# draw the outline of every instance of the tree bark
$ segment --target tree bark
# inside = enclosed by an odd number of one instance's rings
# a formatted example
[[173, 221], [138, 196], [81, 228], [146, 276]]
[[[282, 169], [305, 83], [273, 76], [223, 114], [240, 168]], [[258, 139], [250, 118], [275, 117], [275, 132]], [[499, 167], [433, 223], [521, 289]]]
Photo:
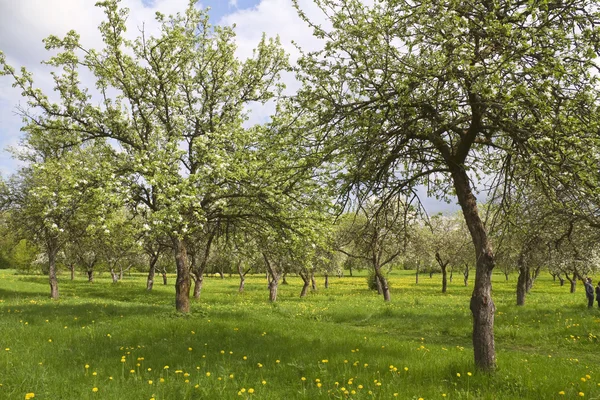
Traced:
[[468, 286], [469, 270], [469, 265], [467, 264], [465, 264], [465, 269], [463, 273], [464, 279], [464, 286], [466, 287]]
[[284, 285], [288, 285], [288, 283], [286, 279], [287, 275], [287, 272], [284, 272], [282, 277], [282, 281], [281, 284]]
[[311, 283], [311, 289], [314, 291], [318, 290], [317, 289], [316, 283], [314, 275], [314, 271], [311, 271], [310, 277]]
[[576, 283], [577, 283], [576, 279], [572, 279], [571, 281], [570, 279], [570, 293], [575, 293], [576, 291]]
[[522, 306], [525, 304], [525, 300], [527, 292], [527, 282], [529, 273], [528, 268], [524, 266], [520, 266], [519, 270], [519, 274], [517, 284], [517, 288], [516, 292], [517, 298], [517, 306]]
[[564, 286], [564, 279], [559, 275], [558, 274], [559, 283], [560, 281], [560, 286]]
[[175, 304], [177, 312], [188, 313], [190, 310], [190, 279], [187, 258], [187, 253], [185, 245], [182, 240], [174, 236], [172, 240], [174, 247], [174, 251], [177, 273], [175, 286], [176, 290], [176, 299]]
[[156, 269], [156, 263], [158, 259], [158, 256], [152, 255], [151, 254], [150, 260], [149, 271], [147, 279], [147, 290], [150, 291], [153, 289], [153, 286]]
[[93, 283], [94, 281], [94, 275], [93, 277], [94, 271], [90, 269], [88, 269], [87, 272], [88, 278], [88, 282]]
[[302, 270], [299, 274], [303, 281], [303, 286], [300, 294], [300, 298], [301, 298], [305, 297], [308, 291], [308, 289], [310, 285], [310, 280], [311, 280], [309, 275], [308, 272], [303, 272]]
[[325, 289], [328, 289], [329, 287], [329, 279], [328, 274], [325, 274], [325, 278], [324, 285]]
[[391, 296], [388, 283], [386, 278], [381, 273], [381, 269], [378, 265], [376, 269], [375, 267], [375, 274], [379, 294], [382, 294], [384, 298], [384, 301], [387, 302], [391, 301]]
[[474, 349], [474, 358], [476, 367], [481, 370], [488, 371], [494, 370], [496, 366], [494, 331], [494, 321], [495, 305], [491, 297], [492, 284], [491, 279], [494, 266], [494, 257], [486, 229], [479, 215], [476, 199], [471, 188], [468, 176], [463, 166], [451, 159], [449, 165], [457, 197], [474, 244], [476, 255], [476, 270], [474, 287], [470, 303], [470, 307], [473, 317], [473, 333], [472, 337]]
[[418, 284], [419, 282], [419, 276], [420, 264], [420, 260], [417, 260], [416, 270], [415, 279], [415, 284]]
[[204, 268], [200, 269], [193, 270], [194, 278], [194, 286], [193, 295], [195, 299], [199, 299], [203, 286], [204, 274], [203, 276], [204, 270]]
[[70, 279], [72, 282], [75, 278], [75, 264], [70, 264], [70, 268], [69, 266], [70, 272]]
[[446, 265], [443, 265], [442, 270], [442, 293], [446, 293], [447, 289], [447, 270]]
[[49, 274], [49, 282], [51, 294], [52, 299], [59, 299], [58, 283], [56, 275], [56, 258], [57, 250], [52, 250], [48, 251], [49, 265], [48, 276]]
[[245, 273], [243, 272], [242, 263], [241, 261], [238, 261], [237, 268], [240, 279], [239, 292], [240, 293], [242, 293], [244, 291], [245, 283]]
[[111, 276], [112, 280], [112, 283], [115, 284], [117, 283], [119, 279], [116, 273], [115, 273], [113, 268], [111, 268], [110, 271]]

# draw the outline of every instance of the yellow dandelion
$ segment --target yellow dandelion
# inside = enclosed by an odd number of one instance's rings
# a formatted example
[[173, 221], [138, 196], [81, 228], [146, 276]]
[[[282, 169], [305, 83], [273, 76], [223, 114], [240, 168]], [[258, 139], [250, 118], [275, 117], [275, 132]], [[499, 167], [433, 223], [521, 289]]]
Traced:
[[159, 381], [160, 383], [164, 383], [165, 381], [165, 379], [164, 378], [160, 378]]
[[211, 373], [210, 372], [206, 372], [206, 376], [209, 377], [211, 376]]
[[93, 376], [97, 376], [97, 372], [95, 370], [92, 374]]
[[580, 392], [579, 391], [578, 396], [583, 397], [585, 396], [584, 392]]
[[261, 384], [262, 382], [262, 385], [266, 385], [267, 384], [266, 380], [262, 380]]
[[457, 377], [461, 377], [461, 374], [459, 373], [456, 374]]
[[322, 383], [319, 382], [315, 385], [319, 388], [321, 388], [322, 387]]
[[85, 369], [89, 369], [89, 365], [87, 363], [85, 366]]
[[471, 372], [467, 372], [468, 377], [469, 376], [472, 376], [472, 373]]
[[166, 369], [164, 370], [169, 369], [169, 366], [167, 365], [165, 365], [163, 369]]
[[92, 392], [96, 393], [97, 391], [98, 393], [98, 389], [99, 388], [96, 387], [92, 388]]
[[260, 363], [257, 363], [258, 368], [262, 368], [264, 366]]
[[563, 391], [561, 391], [557, 394], [561, 395], [565, 395], [565, 392]]
[[153, 381], [152, 380], [148, 380], [148, 384], [152, 385], [153, 383]]
[[189, 346], [188, 351], [192, 352], [190, 351], [193, 351], [193, 349], [194, 348], [190, 347]]
[[248, 391], [248, 393], [253, 394], [254, 393], [254, 389], [253, 388], [249, 388]]
[[[25, 400], [27, 400], [31, 399], [35, 397], [35, 394], [32, 392], [28, 393], [26, 393], [25, 396]], [[8, 348], [7, 350], [9, 350]]]
[[306, 381], [306, 378], [305, 377], [301, 377], [302, 382], [303, 381]]

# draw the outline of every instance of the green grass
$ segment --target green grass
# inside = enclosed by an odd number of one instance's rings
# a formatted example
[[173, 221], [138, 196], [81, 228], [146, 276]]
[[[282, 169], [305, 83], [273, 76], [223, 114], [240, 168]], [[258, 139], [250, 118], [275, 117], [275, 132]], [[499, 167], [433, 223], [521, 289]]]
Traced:
[[145, 290], [145, 278], [141, 275], [128, 277], [114, 286], [107, 275], [90, 284], [81, 276], [71, 283], [66, 275], [60, 276], [60, 301], [49, 300], [47, 278], [40, 276], [21, 276], [6, 270], [0, 272], [0, 399], [23, 399], [27, 393], [35, 393], [35, 399], [285, 399], [394, 399], [469, 399], [547, 399], [570, 398], [600, 398], [600, 364], [598, 356], [600, 329], [600, 310], [587, 310], [582, 286], [574, 295], [544, 275], [538, 279], [524, 307], [515, 307], [515, 275], [507, 283], [501, 275], [494, 276], [494, 298], [497, 308], [495, 331], [498, 368], [494, 374], [477, 373], [473, 364], [469, 303], [470, 291], [457, 278], [444, 296], [440, 291], [440, 275], [422, 276], [417, 286], [411, 271], [396, 272], [391, 276], [392, 302], [388, 304], [366, 288], [365, 277], [330, 278], [331, 285], [300, 299], [301, 279], [289, 278], [290, 285], [281, 286], [278, 302], [270, 305], [264, 276], [251, 276], [247, 281], [245, 294], [237, 294], [237, 278], [207, 278], [201, 300], [193, 303], [191, 315], [182, 316], [174, 312], [173, 276], [168, 286], [158, 285], [149, 294]]

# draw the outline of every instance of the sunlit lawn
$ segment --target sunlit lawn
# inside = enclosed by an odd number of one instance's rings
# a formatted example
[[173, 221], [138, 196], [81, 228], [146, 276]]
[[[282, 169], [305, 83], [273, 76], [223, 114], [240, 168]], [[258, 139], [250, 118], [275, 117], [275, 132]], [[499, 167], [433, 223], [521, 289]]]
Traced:
[[270, 304], [264, 275], [249, 277], [244, 295], [237, 292], [238, 278], [207, 278], [201, 300], [194, 302], [190, 316], [175, 314], [173, 276], [167, 286], [157, 285], [152, 292], [146, 292], [144, 275], [128, 276], [114, 286], [107, 273], [91, 285], [81, 275], [72, 283], [66, 274], [59, 277], [61, 301], [49, 300], [47, 278], [40, 276], [21, 276], [8, 270], [0, 271], [0, 399], [24, 399], [27, 393], [34, 393], [36, 399], [291, 399], [394, 399], [507, 399], [600, 398], [600, 310], [587, 310], [582, 284], [574, 295], [547, 276], [539, 277], [524, 307], [515, 307], [515, 275], [506, 283], [502, 274], [495, 277], [497, 372], [491, 375], [477, 373], [473, 364], [469, 302], [471, 287], [465, 288], [460, 278], [451, 283], [447, 294], [440, 293], [440, 275], [422, 276], [415, 286], [413, 271], [393, 272], [391, 305], [367, 289], [365, 277], [330, 278], [330, 289], [324, 289], [320, 277], [318, 290], [300, 300], [301, 279], [288, 277], [289, 285], [281, 286], [277, 304]]

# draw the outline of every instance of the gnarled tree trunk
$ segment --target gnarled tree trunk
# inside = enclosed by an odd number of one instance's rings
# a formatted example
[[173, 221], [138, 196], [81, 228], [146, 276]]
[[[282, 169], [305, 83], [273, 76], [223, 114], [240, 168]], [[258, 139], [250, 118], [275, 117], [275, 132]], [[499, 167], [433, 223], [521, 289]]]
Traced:
[[177, 312], [188, 313], [190, 310], [190, 280], [187, 257], [187, 253], [185, 245], [182, 240], [176, 237], [172, 237], [176, 266], [177, 274], [175, 286], [176, 292], [176, 299], [175, 303]]
[[117, 283], [119, 279], [116, 273], [115, 273], [113, 268], [111, 268], [110, 271], [111, 276], [113, 285], [114, 284]]
[[149, 291], [153, 289], [153, 285], [155, 276], [156, 268], [156, 264], [158, 260], [158, 255], [151, 255], [149, 262], [149, 271], [147, 279], [147, 288], [145, 288]]
[[93, 269], [88, 269], [87, 272], [88, 278], [88, 282], [93, 283], [94, 279], [94, 273]]
[[303, 286], [300, 295], [301, 298], [305, 297], [308, 291], [308, 289], [310, 285], [310, 277], [307, 271], [301, 271], [299, 274], [301, 277], [303, 281]]
[[324, 285], [325, 289], [328, 289], [329, 287], [329, 279], [328, 274], [325, 274], [324, 279], [325, 277]]
[[473, 317], [473, 340], [475, 364], [477, 368], [486, 371], [494, 370], [496, 365], [494, 333], [494, 321], [495, 305], [491, 297], [492, 283], [491, 279], [494, 266], [494, 257], [487, 233], [478, 211], [477, 202], [470, 185], [469, 178], [463, 166], [453, 158], [448, 161], [457, 197], [474, 244], [476, 255], [476, 271], [474, 287], [470, 303], [470, 307]]

